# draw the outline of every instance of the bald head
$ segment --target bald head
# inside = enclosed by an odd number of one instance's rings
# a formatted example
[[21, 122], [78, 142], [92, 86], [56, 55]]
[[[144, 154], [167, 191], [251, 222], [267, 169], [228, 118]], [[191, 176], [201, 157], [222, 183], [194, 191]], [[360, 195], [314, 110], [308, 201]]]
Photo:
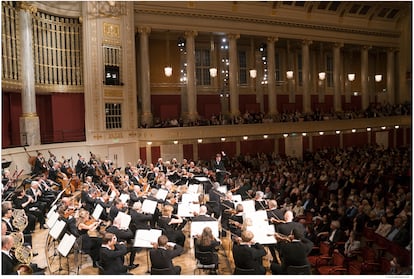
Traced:
[[287, 210], [284, 215], [284, 218], [286, 222], [292, 222], [294, 217], [293, 214], [293, 212], [289, 210]]

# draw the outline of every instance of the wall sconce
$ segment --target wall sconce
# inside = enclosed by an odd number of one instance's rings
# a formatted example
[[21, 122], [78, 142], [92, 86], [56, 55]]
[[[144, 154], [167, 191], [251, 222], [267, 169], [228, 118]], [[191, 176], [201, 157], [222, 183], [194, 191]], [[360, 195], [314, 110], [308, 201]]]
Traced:
[[203, 141], [203, 139], [198, 139], [197, 141], [198, 143], [202, 143]]
[[164, 72], [165, 76], [169, 77], [172, 76], [172, 68], [171, 66], [167, 66], [164, 68]]
[[353, 81], [354, 81], [356, 76], [355, 73], [349, 73], [348, 76], [348, 80], [352, 82]]
[[375, 81], [377, 82], [381, 82], [382, 80], [382, 75], [381, 74], [377, 74], [376, 76], [375, 74]]
[[293, 71], [289, 70], [291, 71], [287, 71], [286, 74], [287, 79], [292, 79], [293, 77]]
[[217, 68], [210, 68], [209, 70], [211, 78], [212, 77], [216, 77], [217, 75]]
[[251, 78], [253, 78], [253, 79], [257, 77], [257, 70], [255, 69], [251, 69], [249, 72]]
[[319, 78], [321, 81], [325, 80], [326, 76], [326, 73], [324, 72], [319, 72], [318, 74]]

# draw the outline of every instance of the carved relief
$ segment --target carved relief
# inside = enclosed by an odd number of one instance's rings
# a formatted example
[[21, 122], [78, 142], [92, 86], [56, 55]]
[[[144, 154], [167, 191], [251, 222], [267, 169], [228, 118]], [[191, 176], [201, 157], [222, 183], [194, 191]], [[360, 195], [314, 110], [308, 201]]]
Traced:
[[119, 39], [120, 37], [120, 28], [119, 24], [105, 23], [103, 25], [103, 35], [106, 37]]

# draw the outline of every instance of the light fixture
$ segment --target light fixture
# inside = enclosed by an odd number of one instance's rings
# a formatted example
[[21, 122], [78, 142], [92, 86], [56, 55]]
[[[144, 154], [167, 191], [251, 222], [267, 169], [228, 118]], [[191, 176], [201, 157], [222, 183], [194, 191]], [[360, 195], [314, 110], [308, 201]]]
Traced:
[[384, 130], [386, 129], [386, 126], [382, 126], [381, 129]]
[[354, 133], [356, 132], [356, 129], [352, 129], [351, 132]]
[[354, 73], [349, 73], [348, 76], [348, 80], [352, 82], [353, 81], [355, 80], [356, 74]]
[[223, 142], [227, 139], [224, 137], [222, 137], [221, 140]]
[[248, 138], [248, 136], [243, 136], [243, 140], [247, 140]]
[[149, 141], [148, 140], [147, 145], [152, 145], [152, 143], [153, 142]]
[[286, 132], [284, 135], [283, 133], [283, 137], [286, 137], [284, 138], [288, 137], [288, 135]]
[[336, 130], [335, 132], [336, 134], [340, 134], [342, 132], [340, 130]]
[[198, 143], [202, 143], [204, 141], [202, 139], [198, 139], [197, 141]]
[[353, 93], [354, 96], [358, 96], [358, 92], [356, 91], [354, 92]]
[[164, 72], [165, 76], [170, 77], [172, 76], [172, 68], [170, 64], [170, 57], [169, 40], [169, 31], [167, 31], [166, 34], [166, 46], [167, 62], [167, 66], [164, 67]]
[[217, 68], [210, 68], [209, 70], [211, 78], [212, 77], [216, 77], [217, 75]]
[[257, 77], [257, 70], [255, 69], [251, 69], [249, 72], [251, 78], [253, 78], [253, 79]]
[[172, 142], [175, 144], [178, 144], [178, 141], [176, 140]]
[[382, 80], [382, 75], [380, 74], [376, 74], [375, 77], [375, 81], [377, 82], [381, 82]]
[[268, 138], [268, 135], [264, 134], [266, 135], [263, 135], [263, 138], [266, 139]]
[[372, 128], [368, 127], [366, 129], [368, 132], [372, 130], [370, 129]]
[[321, 69], [321, 70], [318, 74], [319, 80], [323, 81], [324, 79], [325, 81], [326, 76], [326, 72], [324, 70], [324, 65], [323, 48], [323, 44], [321, 41], [320, 46], [320, 53], [319, 57], [320, 61], [319, 66]]
[[293, 77], [293, 72], [291, 63], [290, 50], [290, 44], [288, 39], [287, 44], [287, 56], [288, 68], [288, 72], [287, 70], [286, 75], [287, 79], [292, 79]]
[[[348, 80], [349, 81], [351, 82], [355, 80], [356, 74], [351, 72], [352, 73], [349, 73], [347, 74]], [[351, 47], [350, 54], [350, 63], [351, 65], [349, 66], [351, 69], [352, 72], [353, 66], [353, 50]]]
[[320, 130], [319, 135], [324, 135], [324, 133], [325, 132], [321, 131]]
[[307, 134], [308, 133], [304, 132], [303, 131], [302, 136], [306, 136]]
[[395, 129], [399, 129], [399, 126], [397, 125], [395, 125]]

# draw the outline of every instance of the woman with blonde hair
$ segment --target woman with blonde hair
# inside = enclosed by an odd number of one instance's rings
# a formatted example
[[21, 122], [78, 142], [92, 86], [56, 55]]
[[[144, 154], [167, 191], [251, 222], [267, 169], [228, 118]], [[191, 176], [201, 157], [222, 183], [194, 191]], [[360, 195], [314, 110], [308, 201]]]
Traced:
[[98, 236], [96, 231], [99, 226], [100, 222], [95, 220], [91, 218], [89, 212], [84, 209], [80, 209], [78, 218], [76, 224], [78, 230], [81, 238], [81, 247], [82, 251], [83, 251], [91, 256], [93, 263], [93, 267], [97, 267], [97, 263], [99, 260], [100, 247], [102, 243], [102, 239]]
[[184, 220], [180, 216], [172, 215], [173, 207], [169, 205], [165, 205], [162, 210], [162, 216], [160, 216], [157, 223], [159, 228], [163, 230], [163, 234], [167, 236], [169, 240], [180, 245], [180, 246], [184, 247], [185, 236], [181, 230], [185, 224]]
[[[216, 240], [214, 236], [210, 227], [205, 227], [202, 232], [201, 235], [197, 235], [195, 241], [195, 257], [199, 260], [201, 264], [205, 265], [214, 264], [216, 269], [218, 268], [218, 256], [216, 252], [216, 247], [220, 245], [220, 242]], [[201, 257], [201, 253], [205, 252], [203, 253], [210, 252], [212, 253], [209, 253], [208, 257]]]

